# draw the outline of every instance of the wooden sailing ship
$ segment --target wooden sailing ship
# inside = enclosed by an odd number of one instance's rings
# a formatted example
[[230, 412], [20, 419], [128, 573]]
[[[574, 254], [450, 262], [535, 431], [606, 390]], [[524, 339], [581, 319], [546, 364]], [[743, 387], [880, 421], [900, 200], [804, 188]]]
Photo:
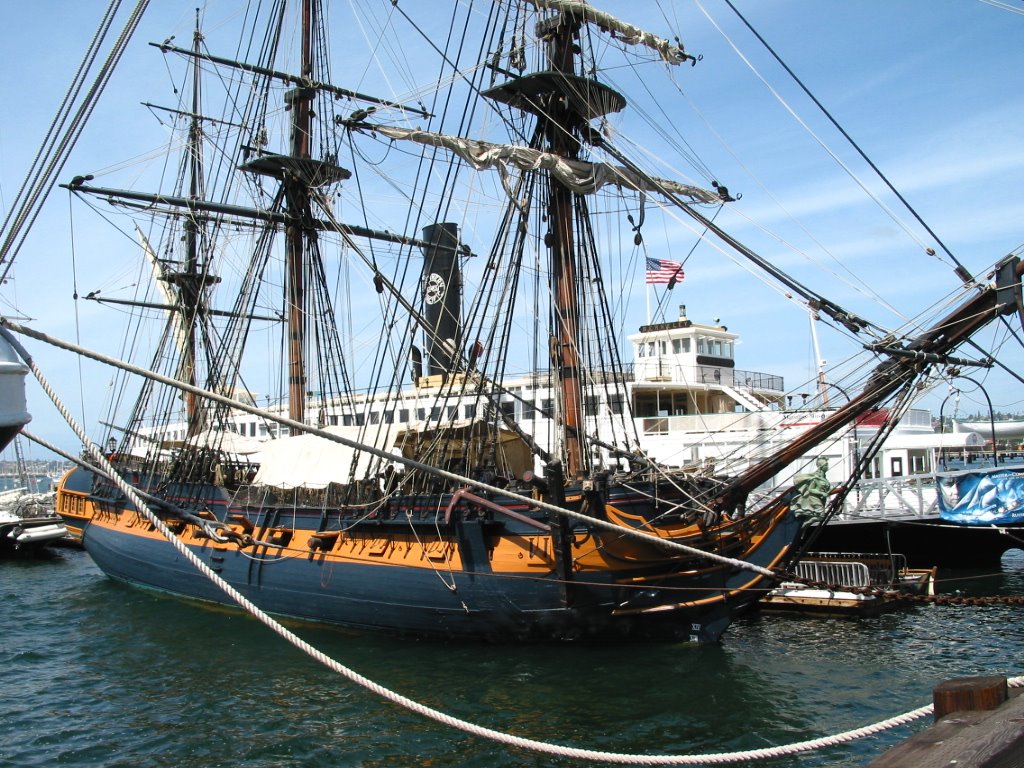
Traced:
[[[115, 579], [204, 600], [227, 603], [228, 597], [166, 541], [172, 535], [232, 587], [267, 611], [296, 618], [415, 635], [503, 640], [675, 638], [712, 642], [772, 585], [801, 531], [788, 489], [754, 499], [753, 492], [818, 443], [909, 387], [984, 325], [1019, 308], [1019, 263], [1014, 257], [997, 265], [991, 279], [923, 335], [875, 343], [879, 364], [863, 392], [784, 449], [735, 476], [662, 466], [637, 452], [628, 417], [605, 419], [620, 431], [597, 431], [590, 403], [622, 403], [627, 371], [619, 355], [609, 298], [614, 292], [601, 261], [591, 201], [600, 189], [633, 198], [653, 197], [699, 223], [853, 334], [868, 323], [797, 284], [719, 228], [701, 208], [730, 203], [725, 187], [706, 190], [653, 177], [594, 126], [607, 115], [626, 108], [626, 98], [592, 75], [600, 39], [637, 46], [671, 67], [696, 60], [680, 46], [573, 0], [495, 3], [485, 66], [450, 69], [479, 108], [497, 116], [512, 142], [494, 144], [442, 129], [461, 123], [440, 98], [428, 107], [376, 98], [331, 84], [322, 52], [321, 3], [301, 0], [298, 72], [277, 64], [279, 35], [270, 35], [256, 62], [209, 54], [197, 26], [192, 48], [158, 47], [191, 63], [191, 102], [168, 111], [187, 126], [185, 160], [172, 193], [134, 192], [75, 178], [68, 189], [162, 221], [158, 246], [141, 237], [163, 298], [132, 304], [166, 319], [165, 332], [144, 367], [145, 384], [109, 450], [71, 471], [59, 485], [57, 509], [99, 566]], [[358, 182], [357, 174], [339, 165], [341, 147], [383, 147], [442, 190], [402, 192], [406, 217], [380, 229], [346, 223], [333, 203], [335, 190]], [[325, 266], [329, 248], [345, 249], [372, 282], [381, 306], [379, 343], [361, 357], [345, 350]], [[260, 324], [283, 329], [288, 416], [256, 407], [244, 356]], [[492, 167], [501, 176], [502, 211], [488, 220], [494, 244], [478, 255], [455, 222], [457, 181]], [[530, 408], [506, 409], [509, 366], [525, 358], [556, 393], [549, 407], [555, 434], [537, 436], [523, 423]], [[253, 231], [248, 263], [232, 279], [233, 303], [215, 310], [227, 287], [217, 241]], [[229, 73], [231, 115], [214, 123], [200, 99], [203, 67]], [[276, 439], [253, 447], [227, 425], [238, 409], [260, 416]], [[410, 374], [415, 388], [432, 393], [434, 404], [403, 420], [403, 382]], [[290, 140], [280, 152], [270, 151], [267, 128], [281, 107], [288, 116]], [[367, 403], [392, 405], [351, 424], [335, 423], [338, 411]], [[229, 160], [215, 175], [206, 166], [208, 133], [231, 139], [215, 155]], [[527, 72], [526, 32], [535, 33], [534, 71]], [[480, 260], [470, 291], [463, 264]], [[373, 398], [351, 386], [359, 375], [370, 384]], [[268, 286], [284, 287], [284, 301], [267, 300]], [[538, 328], [519, 333], [524, 310]], [[184, 424], [172, 441], [161, 425]], [[270, 104], [284, 86], [284, 105]]]

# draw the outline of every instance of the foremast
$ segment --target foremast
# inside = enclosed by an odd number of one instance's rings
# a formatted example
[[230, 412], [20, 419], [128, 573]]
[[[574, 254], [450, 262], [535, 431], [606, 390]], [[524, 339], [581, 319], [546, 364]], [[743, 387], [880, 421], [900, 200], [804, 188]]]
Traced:
[[[191, 386], [197, 385], [197, 324], [205, 309], [204, 289], [216, 281], [201, 260], [202, 232], [199, 222], [193, 218], [186, 218], [183, 226], [185, 237], [185, 263], [182, 271], [165, 275], [164, 280], [179, 288], [180, 320], [183, 325], [183, 345], [180, 377]], [[201, 72], [196, 59], [192, 71], [192, 99], [189, 126], [187, 159], [190, 199], [204, 198], [203, 133], [200, 119], [201, 109]], [[193, 393], [186, 393], [185, 398], [188, 437], [194, 437], [203, 427], [204, 420], [198, 399]], [[193, 51], [200, 52], [203, 39], [198, 13], [193, 38]]]
[[[238, 362], [232, 357], [242, 346], [249, 322], [255, 319], [282, 320], [286, 325], [286, 388], [289, 418], [306, 423], [308, 377], [312, 362], [308, 339], [315, 337], [309, 326], [322, 321], [310, 305], [323, 293], [318, 266], [320, 232], [337, 233], [349, 243], [354, 236], [413, 247], [424, 244], [418, 239], [339, 222], [328, 208], [328, 199], [320, 188], [347, 179], [351, 174], [328, 159], [313, 158], [313, 132], [316, 115], [327, 111], [314, 108], [315, 100], [324, 93], [330, 100], [355, 99], [374, 105], [367, 109], [387, 108], [429, 117], [423, 110], [338, 87], [314, 78], [317, 69], [327, 67], [316, 54], [321, 0], [300, 0], [298, 12], [300, 19], [299, 72], [287, 72], [271, 67], [276, 49], [266, 51], [271, 59], [256, 64], [214, 56], [204, 50], [198, 23], [191, 47], [173, 47], [168, 41], [154, 45], [163, 52], [181, 55], [192, 61], [193, 100], [186, 110], [166, 110], [189, 119], [184, 188], [174, 195], [90, 186], [91, 176], [77, 176], [66, 187], [75, 192], [106, 197], [111, 204], [183, 221], [184, 256], [175, 272], [164, 271], [164, 263], [157, 260], [161, 280], [177, 289], [164, 306], [149, 304], [173, 313], [180, 342], [175, 376], [191, 386], [198, 383], [197, 347], [204, 319], [213, 314], [228, 317], [233, 324], [217, 346], [223, 359], [219, 365], [224, 376], [238, 378]], [[209, 275], [207, 229], [228, 224], [283, 232], [284, 311], [282, 318], [264, 318], [240, 301], [234, 312], [218, 312], [207, 308], [206, 289], [218, 279]], [[283, 155], [265, 151], [265, 132], [258, 120], [232, 123], [203, 116], [199, 99], [202, 61], [246, 73], [258, 80], [284, 82], [290, 87], [284, 98], [290, 114], [290, 132]], [[238, 145], [237, 169], [270, 178], [278, 183], [278, 193], [257, 205], [229, 204], [227, 190], [207, 189], [203, 176], [203, 123], [209, 119], [250, 134]], [[189, 437], [209, 426], [195, 397], [190, 395], [185, 398]], [[263, 269], [268, 260], [256, 253], [250, 266], [250, 277]], [[210, 387], [220, 390], [234, 385], [211, 374]], [[267, 87], [251, 89], [257, 102], [271, 92]], [[269, 236], [259, 242], [256, 249], [269, 249]], [[103, 299], [112, 303], [142, 304]]]

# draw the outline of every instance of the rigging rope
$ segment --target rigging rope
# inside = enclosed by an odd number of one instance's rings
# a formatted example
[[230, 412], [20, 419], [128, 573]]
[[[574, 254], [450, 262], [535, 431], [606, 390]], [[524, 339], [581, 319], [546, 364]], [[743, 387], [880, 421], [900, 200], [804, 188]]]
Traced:
[[[946, 246], [895, 187], [795, 74], [735, 7], [730, 0], [725, 0], [726, 3], [819, 109], [893, 193], [910, 213], [950, 258], [956, 266], [955, 272], [967, 285], [973, 280], [970, 273], [966, 268]], [[726, 39], [740, 57], [798, 122], [860, 187], [888, 214], [895, 224], [901, 228], [921, 246], [925, 247], [923, 243], [911, 233], [890, 208], [874, 195], [849, 167], [826, 145], [796, 113], [781, 96], [756, 70], [753, 65], [739, 50], [698, 1], [698, 6], [707, 18]], [[935, 255], [933, 250], [926, 248], [930, 255]]]
[[[64, 166], [98, 100], [141, 20], [142, 16], [149, 4], [149, 0], [139, 0], [103, 65], [67, 130], [60, 139], [45, 168], [37, 171], [32, 188], [7, 232], [0, 249], [0, 264], [4, 265], [0, 275], [0, 283], [6, 278], [21, 247], [52, 187], [54, 179]], [[92, 52], [87, 57], [96, 55]]]

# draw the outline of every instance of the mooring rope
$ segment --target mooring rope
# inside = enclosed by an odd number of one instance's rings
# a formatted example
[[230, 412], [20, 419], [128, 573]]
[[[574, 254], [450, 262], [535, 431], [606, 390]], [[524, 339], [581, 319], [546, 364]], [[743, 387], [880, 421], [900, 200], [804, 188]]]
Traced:
[[[935, 711], [931, 704], [873, 724], [834, 735], [769, 748], [697, 755], [656, 755], [613, 752], [572, 747], [517, 736], [470, 722], [428, 706], [381, 685], [335, 660], [289, 630], [252, 602], [215, 572], [175, 535], [149, 507], [133, 486], [126, 482], [76, 421], [29, 354], [8, 329], [0, 325], [0, 333], [17, 351], [40, 385], [92, 458], [147, 519], [183, 557], [248, 613], [296, 648], [343, 677], [388, 701], [431, 720], [465, 733], [508, 746], [553, 756], [630, 765], [686, 765], [719, 764], [774, 758], [841, 744], [909, 723]], [[1008, 679], [1008, 685], [1015, 687], [1024, 685], [1024, 676]]]

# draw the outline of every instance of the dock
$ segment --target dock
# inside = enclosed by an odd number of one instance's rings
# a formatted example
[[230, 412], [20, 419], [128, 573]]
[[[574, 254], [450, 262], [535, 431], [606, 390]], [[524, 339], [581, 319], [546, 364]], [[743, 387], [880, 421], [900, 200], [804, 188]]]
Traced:
[[1024, 765], [1024, 700], [1019, 691], [1008, 690], [1007, 678], [998, 676], [958, 678], [940, 683], [933, 691], [935, 723], [929, 728], [916, 734], [906, 741], [890, 749], [869, 764], [869, 768], [972, 768], [1015, 768]]

